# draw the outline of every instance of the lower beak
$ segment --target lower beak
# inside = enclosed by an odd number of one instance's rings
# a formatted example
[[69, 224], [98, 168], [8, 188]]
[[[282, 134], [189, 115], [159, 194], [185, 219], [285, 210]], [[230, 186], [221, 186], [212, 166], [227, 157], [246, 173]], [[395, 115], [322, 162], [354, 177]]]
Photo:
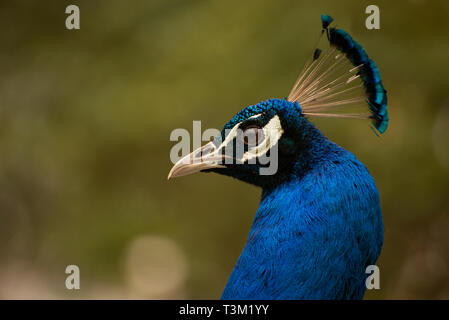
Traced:
[[203, 170], [215, 168], [225, 168], [225, 166], [220, 164], [222, 162], [223, 156], [219, 154], [219, 150], [212, 141], [197, 149], [188, 155], [182, 158], [173, 166], [168, 175], [168, 179], [175, 177], [183, 176], [195, 173]]

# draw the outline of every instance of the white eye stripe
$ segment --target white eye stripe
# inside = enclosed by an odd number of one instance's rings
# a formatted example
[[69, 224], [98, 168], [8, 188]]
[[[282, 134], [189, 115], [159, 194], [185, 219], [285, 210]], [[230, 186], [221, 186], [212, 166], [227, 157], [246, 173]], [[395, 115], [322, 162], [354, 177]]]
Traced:
[[260, 117], [262, 114], [262, 113], [258, 114], [257, 114], [250, 117], [247, 119], [252, 119]]
[[[225, 140], [221, 143], [221, 146], [226, 146], [230, 141], [236, 137], [238, 132], [236, 131], [238, 130], [241, 123], [238, 123], [232, 128], [226, 136]], [[250, 117], [247, 119], [253, 119], [261, 116], [263, 114], [261, 113], [262, 114], [257, 114]]]
[[[279, 117], [276, 114], [264, 127], [258, 130], [263, 130], [263, 134], [264, 138], [256, 142], [260, 144], [251, 148], [240, 157], [240, 155], [236, 158], [240, 158], [238, 161], [242, 163], [248, 160], [254, 159], [264, 155], [278, 142], [282, 135], [283, 131]], [[236, 138], [239, 133], [241, 123], [238, 123], [232, 128], [226, 136], [224, 141], [220, 145], [217, 149], [217, 152], [225, 147], [225, 150], [230, 147], [227, 145], [235, 138]], [[259, 114], [253, 116], [247, 119], [253, 118], [257, 118], [263, 114]], [[232, 151], [232, 147], [231, 149], [227, 151]]]
[[243, 156], [242, 162], [248, 160], [253, 159], [264, 155], [277, 143], [283, 134], [283, 130], [279, 118], [276, 114], [263, 128], [265, 137], [261, 144], [252, 149], [248, 150]]

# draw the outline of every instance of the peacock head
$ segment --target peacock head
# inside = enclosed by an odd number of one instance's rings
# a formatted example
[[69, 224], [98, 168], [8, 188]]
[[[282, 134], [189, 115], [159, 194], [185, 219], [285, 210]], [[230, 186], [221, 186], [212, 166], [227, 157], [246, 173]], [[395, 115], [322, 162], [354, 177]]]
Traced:
[[317, 143], [319, 139], [310, 139], [311, 135], [319, 136], [318, 130], [302, 115], [302, 110], [297, 102], [292, 102], [282, 99], [272, 99], [244, 108], [225, 124], [220, 133], [214, 140], [204, 145], [178, 161], [170, 171], [169, 178], [187, 175], [197, 172], [213, 172], [234, 177], [240, 180], [262, 187], [269, 187], [280, 183], [290, 178], [293, 172], [297, 172], [300, 158], [306, 156], [310, 142]]
[[327, 150], [328, 140], [307, 120], [306, 116], [365, 119], [370, 119], [375, 134], [384, 133], [388, 126], [389, 120], [387, 109], [387, 95], [382, 83], [379, 70], [373, 60], [369, 58], [365, 50], [344, 30], [328, 27], [333, 20], [330, 16], [321, 15], [322, 29], [320, 40], [325, 33], [328, 40], [328, 46], [324, 51], [317, 47], [301, 72], [287, 99], [271, 99], [246, 108], [235, 115], [223, 128], [220, 135], [209, 143], [177, 162], [169, 173], [169, 178], [201, 171], [211, 171], [231, 176], [250, 183], [264, 187], [276, 185], [296, 175], [300, 175]]

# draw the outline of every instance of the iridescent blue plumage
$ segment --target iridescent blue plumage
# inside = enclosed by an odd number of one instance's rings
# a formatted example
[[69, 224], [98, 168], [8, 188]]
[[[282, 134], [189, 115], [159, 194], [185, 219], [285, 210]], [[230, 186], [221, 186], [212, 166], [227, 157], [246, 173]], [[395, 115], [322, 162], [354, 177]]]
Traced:
[[[345, 31], [329, 27], [333, 20], [330, 16], [322, 15], [323, 35], [325, 31], [331, 45], [326, 51], [316, 48], [297, 80], [287, 99], [271, 99], [243, 109], [225, 124], [220, 135], [214, 140], [179, 161], [172, 169], [169, 176], [180, 176], [199, 171], [214, 172], [232, 177], [262, 188], [262, 198], [243, 250], [232, 272], [222, 295], [222, 299], [361, 299], [365, 293], [366, 267], [376, 263], [383, 244], [383, 226], [378, 192], [373, 179], [363, 164], [352, 154], [326, 138], [309, 120], [309, 116], [330, 116], [334, 117], [372, 119], [374, 127], [382, 134], [388, 126], [387, 99], [377, 66], [368, 56], [363, 48]], [[371, 114], [325, 113], [338, 107], [354, 104], [366, 111], [367, 103]], [[267, 165], [261, 161], [268, 155], [275, 154], [276, 171], [267, 175], [260, 173]], [[243, 151], [228, 155], [227, 150], [236, 151], [239, 143], [244, 146]], [[238, 208], [238, 204], [233, 204], [233, 208]]]
[[[366, 267], [375, 263], [380, 253], [383, 241], [383, 228], [378, 192], [374, 182], [364, 165], [349, 152], [327, 139], [303, 115], [322, 115], [314, 111], [358, 100], [341, 98], [342, 94], [357, 88], [349, 86], [354, 79], [361, 78], [366, 96], [362, 99], [368, 103], [374, 127], [382, 134], [388, 126], [387, 99], [377, 66], [368, 56], [363, 48], [346, 31], [329, 27], [333, 20], [330, 16], [322, 15], [322, 25], [331, 45], [344, 54], [357, 73], [347, 80], [338, 74], [332, 81], [326, 80], [332, 72], [345, 64], [338, 61], [323, 69], [324, 62], [330, 59], [332, 51], [323, 55], [320, 49], [316, 49], [311, 60], [299, 77], [289, 96], [289, 100], [273, 99], [245, 108], [225, 125], [223, 129], [229, 129], [256, 114], [272, 112], [280, 117], [285, 133], [279, 142], [280, 161], [278, 173], [271, 177], [255, 175], [253, 166], [230, 167], [216, 171], [262, 187], [262, 198], [242, 253], [234, 268], [222, 296], [223, 299], [361, 299], [365, 293]], [[338, 96], [336, 102], [329, 98]]]
[[[328, 38], [331, 44], [344, 53], [354, 66], [362, 66], [357, 74], [361, 75], [368, 99], [368, 104], [372, 113], [373, 125], [380, 133], [384, 133], [388, 126], [389, 119], [387, 109], [387, 98], [386, 91], [382, 84], [379, 71], [374, 61], [369, 58], [362, 46], [355, 41], [346, 31], [334, 28], [329, 28], [328, 33]], [[323, 21], [323, 28], [327, 30], [330, 23], [326, 22], [330, 20], [328, 18]]]
[[322, 27], [323, 29], [327, 29], [329, 25], [333, 22], [333, 18], [331, 16], [324, 14], [322, 14], [321, 17], [322, 23]]
[[224, 128], [230, 128], [255, 114], [271, 111], [280, 116], [282, 125], [286, 132], [280, 144], [284, 144], [290, 139], [294, 140], [293, 146], [286, 143], [293, 154], [286, 155], [280, 146], [280, 169], [275, 176], [266, 177], [253, 175], [251, 171], [236, 167], [214, 170], [263, 187], [262, 198], [242, 253], [233, 270], [222, 296], [223, 299], [361, 299], [365, 291], [366, 267], [376, 262], [382, 246], [383, 234], [379, 197], [375, 184], [365, 167], [349, 152], [330, 141], [310, 122], [302, 116], [300, 105], [280, 99], [271, 99], [256, 105], [245, 108], [226, 124]]

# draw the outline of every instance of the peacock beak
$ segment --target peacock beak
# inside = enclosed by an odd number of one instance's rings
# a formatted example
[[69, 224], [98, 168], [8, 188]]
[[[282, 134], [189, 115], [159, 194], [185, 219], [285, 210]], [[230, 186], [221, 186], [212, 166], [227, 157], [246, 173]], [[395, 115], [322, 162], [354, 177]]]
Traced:
[[213, 142], [209, 142], [186, 156], [182, 158], [173, 166], [168, 175], [168, 179], [175, 177], [183, 176], [195, 173], [203, 170], [215, 168], [225, 168], [225, 166], [220, 164], [223, 162], [223, 156], [220, 151], [221, 149], [216, 147]]

